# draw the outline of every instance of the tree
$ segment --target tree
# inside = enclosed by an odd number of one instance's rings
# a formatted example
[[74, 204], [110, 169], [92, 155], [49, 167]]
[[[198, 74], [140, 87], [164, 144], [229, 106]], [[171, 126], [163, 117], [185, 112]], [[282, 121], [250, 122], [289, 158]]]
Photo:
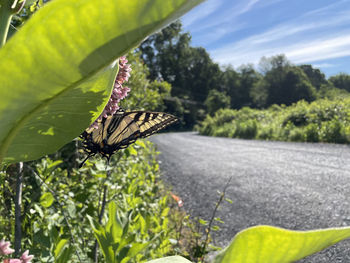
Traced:
[[292, 66], [291, 63], [286, 60], [285, 56], [280, 55], [268, 59], [264, 58], [263, 63], [265, 69], [269, 69], [264, 76], [254, 87], [251, 93], [256, 106], [261, 107], [265, 107], [274, 104], [284, 104], [289, 105], [299, 100], [303, 99], [310, 102], [316, 98], [316, 91], [309, 79], [302, 69], [296, 66]]
[[313, 65], [308, 65], [304, 64], [306, 65], [301, 65], [299, 66], [307, 76], [309, 79], [312, 85], [318, 90], [322, 87], [320, 86], [328, 83], [328, 81], [326, 79], [324, 72], [323, 74], [319, 69], [315, 69], [311, 66]]
[[240, 102], [239, 107], [247, 106], [251, 106], [253, 104], [251, 96], [251, 91], [255, 84], [261, 79], [262, 75], [256, 71], [255, 70], [252, 64], [247, 64], [249, 65], [243, 65], [238, 68], [239, 72], [240, 82], [240, 89], [239, 96], [236, 98], [239, 98]]
[[240, 83], [239, 74], [234, 70], [232, 66], [229, 66], [223, 69], [225, 70], [222, 73], [222, 77], [220, 83], [220, 89], [221, 91], [225, 91], [230, 98], [232, 108], [238, 108], [241, 106], [240, 103]]
[[205, 102], [205, 104], [207, 108], [208, 114], [212, 115], [213, 116], [216, 111], [223, 108], [229, 108], [230, 106], [230, 97], [228, 96], [223, 92], [218, 91], [214, 89], [212, 90], [210, 90], [210, 91], [207, 98]]
[[219, 66], [211, 60], [209, 55], [204, 48], [190, 46], [191, 36], [187, 33], [183, 33], [181, 22], [177, 21], [149, 38], [138, 47], [141, 52], [141, 57], [150, 70], [150, 78], [154, 80], [164, 80], [171, 84], [172, 88], [171, 93], [172, 97], [177, 97], [181, 99], [181, 105], [185, 108], [184, 113], [192, 116], [183, 116], [185, 120], [192, 123], [187, 123], [186, 126], [191, 127], [196, 122], [198, 110], [203, 109], [205, 101], [210, 90], [218, 86], [221, 74]]
[[263, 74], [265, 74], [270, 71], [274, 69], [281, 69], [291, 65], [291, 63], [286, 57], [284, 54], [280, 54], [275, 56], [269, 57], [268, 58], [264, 56], [260, 59], [258, 67]]
[[339, 89], [343, 89], [347, 91], [350, 91], [350, 75], [349, 75], [345, 73], [340, 73], [336, 75], [329, 78], [329, 80], [335, 87]]

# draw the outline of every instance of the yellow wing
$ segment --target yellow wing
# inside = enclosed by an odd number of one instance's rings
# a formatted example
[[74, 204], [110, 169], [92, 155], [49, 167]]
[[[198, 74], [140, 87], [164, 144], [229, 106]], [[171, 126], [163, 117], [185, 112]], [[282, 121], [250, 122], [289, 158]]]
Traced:
[[139, 138], [144, 138], [149, 136], [171, 124], [179, 120], [176, 117], [170, 114], [159, 112], [136, 111], [130, 112], [125, 112], [121, 110], [114, 115], [104, 118], [98, 122], [98, 128], [88, 128], [82, 135], [84, 149], [90, 156], [99, 153], [108, 158], [109, 159], [111, 155], [120, 149], [125, 148], [132, 143], [133, 143]]

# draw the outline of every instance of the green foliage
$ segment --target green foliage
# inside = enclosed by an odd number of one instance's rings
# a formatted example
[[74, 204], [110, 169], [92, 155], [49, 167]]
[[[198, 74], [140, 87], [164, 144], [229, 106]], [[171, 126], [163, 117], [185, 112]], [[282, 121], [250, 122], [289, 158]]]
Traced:
[[183, 33], [180, 21], [177, 21], [150, 37], [140, 45], [141, 57], [150, 70], [150, 78], [153, 80], [164, 80], [172, 85], [171, 94], [172, 98], [166, 101], [167, 111], [174, 114], [183, 120], [183, 126], [186, 128], [192, 128], [199, 118], [199, 111], [204, 108], [204, 102], [208, 96], [209, 90], [215, 88], [216, 84], [220, 82], [220, 69], [218, 65], [212, 61], [209, 55], [204, 48], [192, 47], [190, 45], [191, 36], [187, 33]]
[[349, 95], [349, 91], [348, 93], [345, 89], [340, 89], [335, 87], [331, 84], [323, 84], [325, 85], [321, 85], [320, 89], [318, 91], [318, 98], [325, 98], [332, 99], [343, 98]]
[[309, 65], [306, 64], [298, 66], [301, 68], [308, 78], [313, 86], [318, 90], [323, 86], [321, 85], [327, 85], [328, 83], [328, 81], [326, 79], [325, 74], [320, 71], [319, 69], [315, 69], [310, 65]]
[[235, 124], [235, 133], [234, 131], [233, 137], [248, 139], [252, 139], [256, 137], [257, 131], [257, 124], [256, 120], [248, 120], [244, 121], [237, 121]]
[[128, 52], [127, 58], [130, 64], [132, 69], [132, 73], [127, 84], [131, 91], [127, 99], [122, 101], [121, 106], [126, 109], [141, 110], [164, 111], [165, 109], [164, 100], [170, 97], [171, 85], [165, 81], [159, 81], [157, 80], [151, 81], [148, 79], [149, 75], [149, 70], [146, 64], [142, 63], [140, 58], [140, 54], [136, 52]]
[[255, 84], [251, 92], [252, 98], [256, 106], [261, 107], [266, 107], [275, 104], [284, 104], [289, 105], [300, 100], [313, 101], [316, 97], [316, 89], [311, 83], [309, 79], [302, 69], [296, 66], [291, 66], [284, 56], [277, 56], [276, 57], [272, 57], [264, 67], [269, 69], [261, 80]]
[[210, 90], [210, 91], [207, 98], [205, 102], [205, 106], [206, 104], [208, 114], [212, 115], [218, 110], [222, 108], [228, 108], [230, 105], [230, 97], [221, 92], [218, 91], [213, 89], [214, 90]]
[[149, 68], [151, 72], [150, 76], [152, 80], [162, 79], [168, 82], [172, 85], [172, 96], [204, 103], [210, 89], [212, 89], [219, 80], [219, 76], [220, 70], [218, 65], [213, 62], [204, 48], [196, 48], [190, 46], [190, 34], [182, 32], [182, 26], [179, 20], [150, 37], [140, 45], [141, 54], [142, 58]]
[[[108, 211], [109, 218], [105, 226], [100, 225], [98, 222], [89, 217], [91, 225], [94, 231], [95, 236], [101, 248], [106, 263], [107, 262], [113, 263], [124, 262], [131, 262], [132, 258], [136, 262], [140, 262], [144, 256], [141, 252], [150, 246], [154, 247], [155, 243], [154, 242], [158, 235], [151, 232], [149, 237], [147, 232], [149, 224], [152, 220], [152, 218], [143, 218], [141, 214], [134, 214], [134, 210], [129, 208], [128, 211], [124, 211], [118, 207], [118, 210], [115, 202], [110, 202], [109, 205], [109, 213]], [[133, 203], [141, 203], [137, 198], [132, 200]], [[161, 244], [166, 246], [168, 244]]]
[[133, 48], [151, 33], [161, 28], [198, 4], [201, 0], [184, 1], [186, 0], [169, 1], [157, 0], [138, 3], [127, 1], [113, 1], [105, 0], [101, 1], [85, 0], [74, 1], [66, 0], [57, 0], [49, 3], [39, 10], [11, 39], [0, 51], [0, 84], [0, 119], [2, 126], [0, 133], [0, 160], [7, 157], [7, 161], [12, 162], [35, 159], [57, 150], [78, 135], [98, 116], [110, 94], [113, 82], [117, 69], [108, 67], [113, 61]]
[[[94, 236], [89, 223], [89, 218], [95, 218], [94, 225], [96, 230], [109, 233], [110, 239], [100, 242], [102, 250], [106, 253], [105, 247], [113, 246], [113, 253], [118, 262], [136, 262], [143, 262], [150, 259], [165, 256], [171, 251], [171, 244], [169, 239], [176, 235], [169, 226], [169, 211], [167, 197], [161, 196], [162, 186], [159, 182], [159, 168], [155, 158], [155, 150], [150, 142], [139, 141], [135, 145], [117, 154], [107, 166], [105, 160], [97, 159], [89, 160], [82, 169], [73, 168], [69, 170], [64, 167], [62, 161], [54, 161], [49, 158], [44, 158], [39, 162], [33, 162], [24, 168], [23, 215], [22, 229], [24, 230], [22, 244], [33, 254], [38, 262], [78, 262], [75, 250], [84, 262], [89, 262], [93, 259], [94, 243]], [[13, 219], [12, 212], [8, 214], [3, 210], [0, 215], [0, 223], [13, 226]], [[109, 209], [101, 216], [101, 208], [104, 190], [107, 194], [106, 198]], [[11, 236], [12, 228], [1, 228], [0, 236]], [[11, 195], [6, 197], [2, 202], [11, 204], [13, 189], [8, 189]], [[2, 172], [1, 181], [5, 178], [6, 174]], [[13, 205], [9, 205], [8, 210], [13, 211]], [[1, 189], [1, 194], [6, 194], [5, 189]], [[99, 224], [96, 218], [102, 218]]]
[[262, 262], [277, 263], [287, 263], [296, 261], [319, 251], [340, 241], [350, 237], [350, 227], [340, 228], [334, 228], [310, 231], [294, 231], [268, 226], [256, 226], [244, 230], [237, 234], [229, 246], [214, 259], [214, 263], [239, 263], [243, 262], [256, 263]]
[[344, 73], [340, 73], [336, 75], [329, 78], [329, 80], [336, 88], [345, 90], [349, 92], [350, 90], [350, 75]]
[[322, 99], [309, 103], [304, 101], [300, 101], [288, 107], [275, 105], [265, 110], [261, 110], [246, 108], [239, 110], [218, 110], [214, 116], [207, 116], [198, 128], [201, 134], [215, 136], [231, 137], [253, 139], [274, 140], [308, 142], [350, 143], [350, 129], [348, 128], [350, 124], [350, 97], [334, 100]]

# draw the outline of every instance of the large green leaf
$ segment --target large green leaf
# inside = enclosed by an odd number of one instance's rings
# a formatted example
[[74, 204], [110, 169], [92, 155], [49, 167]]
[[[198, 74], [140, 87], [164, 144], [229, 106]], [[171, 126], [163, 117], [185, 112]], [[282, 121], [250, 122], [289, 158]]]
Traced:
[[4, 158], [6, 162], [26, 161], [38, 158], [48, 153], [52, 153], [81, 133], [94, 119], [102, 109], [110, 93], [117, 68], [108, 66], [116, 59], [138, 44], [148, 35], [158, 30], [192, 8], [203, 0], [141, 0], [137, 1], [121, 0], [56, 0], [49, 3], [32, 17], [19, 32], [14, 35], [0, 51], [0, 160]]
[[178, 256], [169, 256], [171, 257], [166, 257], [154, 260], [149, 261], [146, 263], [191, 263], [190, 261], [182, 257]]
[[267, 262], [272, 263], [282, 263], [293, 262], [315, 253], [340, 241], [350, 237], [350, 227], [342, 228], [335, 228], [307, 231], [294, 231], [268, 226], [256, 226], [242, 231], [236, 235], [231, 244], [221, 253], [214, 260], [215, 263], [241, 263], [245, 262], [254, 263], [263, 263]]

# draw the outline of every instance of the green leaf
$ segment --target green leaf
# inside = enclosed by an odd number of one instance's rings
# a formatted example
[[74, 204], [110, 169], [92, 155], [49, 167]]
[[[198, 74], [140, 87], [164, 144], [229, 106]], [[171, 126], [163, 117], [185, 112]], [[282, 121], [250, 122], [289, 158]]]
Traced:
[[43, 194], [40, 198], [40, 203], [43, 207], [47, 208], [51, 206], [53, 204], [54, 200], [55, 200], [53, 196], [50, 192], [47, 192]]
[[44, 215], [44, 214], [40, 206], [36, 204], [34, 204], [34, 209], [39, 213], [40, 217], [42, 217], [43, 219]]
[[207, 225], [208, 223], [208, 221], [201, 219], [199, 219], [198, 222], [202, 225]]
[[225, 202], [226, 201], [231, 204], [234, 202], [230, 199], [228, 198], [225, 198]]
[[63, 239], [59, 240], [59, 241], [54, 250], [54, 254], [55, 258], [59, 257], [59, 256], [62, 252], [64, 248], [68, 241], [67, 239]]
[[110, 263], [115, 262], [115, 254], [111, 246], [113, 243], [108, 240], [106, 232], [104, 228], [95, 220], [92, 217], [88, 216], [87, 217], [94, 232], [94, 235], [98, 242], [101, 249], [106, 262]]
[[212, 226], [211, 230], [213, 231], [217, 231], [221, 229], [219, 226], [213, 225], [215, 226]]
[[129, 151], [130, 154], [136, 156], [137, 156], [137, 152], [134, 147], [128, 147]]
[[56, 260], [55, 263], [64, 263], [68, 262], [72, 255], [74, 251], [74, 247], [72, 246], [67, 246], [65, 247], [64, 247], [63, 251]]
[[139, 243], [133, 242], [133, 243], [129, 251], [128, 252], [128, 257], [132, 258], [134, 257], [149, 245], [149, 242], [145, 243]]
[[6, 44], [0, 51], [0, 161], [5, 158], [6, 163], [32, 160], [53, 152], [80, 134], [101, 112], [109, 97], [117, 70], [117, 66], [108, 67], [113, 61], [140, 43], [147, 36], [179, 17], [203, 0], [160, 0], [138, 1], [121, 0], [117, 1], [105, 0], [56, 0], [48, 3], [35, 14]]
[[292, 231], [270, 226], [256, 226], [244, 230], [237, 234], [229, 246], [215, 258], [214, 263], [239, 263], [243, 262], [258, 263], [266, 262], [273, 263], [282, 263], [293, 262], [315, 253], [340, 241], [350, 237], [350, 227], [342, 228], [333, 228], [309, 231]]
[[142, 148], [146, 148], [146, 146], [143, 140], [137, 140], [135, 144], [141, 146]]
[[171, 257], [166, 257], [154, 260], [149, 261], [146, 263], [191, 263], [190, 261], [182, 257], [178, 256], [169, 256]]

